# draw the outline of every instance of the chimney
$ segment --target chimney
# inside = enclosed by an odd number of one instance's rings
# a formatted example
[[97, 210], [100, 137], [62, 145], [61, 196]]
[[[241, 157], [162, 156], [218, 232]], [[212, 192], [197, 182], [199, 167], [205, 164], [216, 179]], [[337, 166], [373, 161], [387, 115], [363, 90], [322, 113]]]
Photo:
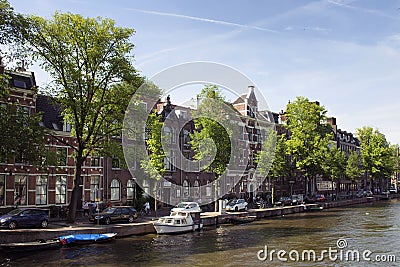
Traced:
[[249, 92], [249, 94], [254, 92], [254, 85], [250, 85], [248, 86]]
[[327, 117], [327, 122], [332, 126], [336, 126], [336, 118], [334, 117], [329, 117], [328, 119]]

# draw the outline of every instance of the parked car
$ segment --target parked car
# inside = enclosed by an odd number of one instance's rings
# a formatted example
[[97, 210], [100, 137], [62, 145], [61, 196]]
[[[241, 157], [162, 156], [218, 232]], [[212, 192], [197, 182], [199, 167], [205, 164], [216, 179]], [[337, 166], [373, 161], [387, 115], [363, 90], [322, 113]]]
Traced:
[[363, 196], [369, 197], [373, 196], [373, 194], [371, 190], [364, 190], [363, 194], [365, 195]]
[[326, 197], [322, 194], [317, 194], [315, 198], [316, 202], [325, 202], [326, 201]]
[[360, 191], [357, 191], [356, 196], [358, 198], [362, 198], [364, 196], [364, 192], [362, 190], [358, 190]]
[[291, 200], [292, 200], [291, 204], [294, 205], [298, 205], [303, 203], [304, 199], [303, 195], [299, 194], [300, 195], [292, 195]]
[[198, 203], [196, 202], [182, 202], [178, 204], [173, 208], [172, 207], [171, 212], [183, 211], [192, 212], [201, 212], [201, 209]]
[[291, 197], [280, 197], [278, 201], [276, 202], [275, 203], [276, 206], [285, 206], [290, 205], [292, 204], [292, 200]]
[[268, 205], [268, 204], [264, 199], [260, 198], [255, 201], [257, 202], [254, 202], [254, 207], [260, 209], [266, 208]]
[[23, 227], [36, 227], [47, 228], [49, 220], [49, 210], [34, 208], [18, 208], [13, 210], [6, 214], [0, 216], [0, 227], [6, 227], [12, 229]]
[[235, 200], [231, 200], [227, 203], [226, 208], [227, 211], [234, 211], [247, 210], [247, 207], [248, 203], [243, 199], [233, 199]]
[[93, 214], [89, 217], [89, 221], [96, 223], [103, 223], [108, 225], [109, 224], [113, 222], [122, 221], [126, 221], [130, 223], [131, 223], [138, 217], [138, 213], [137, 212], [133, 207], [127, 206], [118, 206], [116, 207], [109, 207], [99, 213], [95, 213]]

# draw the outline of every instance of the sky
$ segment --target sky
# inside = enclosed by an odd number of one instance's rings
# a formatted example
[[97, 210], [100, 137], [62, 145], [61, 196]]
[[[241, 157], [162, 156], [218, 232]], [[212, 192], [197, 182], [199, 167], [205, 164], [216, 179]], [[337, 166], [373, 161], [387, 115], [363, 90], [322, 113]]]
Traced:
[[[195, 61], [208, 61], [227, 65], [246, 75], [262, 93], [272, 111], [278, 112], [285, 109], [287, 103], [299, 96], [305, 96], [311, 101], [319, 101], [328, 111], [328, 116], [336, 117], [339, 129], [355, 133], [356, 129], [365, 126], [377, 128], [392, 143], [400, 144], [400, 66], [400, 0], [325, 0], [315, 1], [293, 0], [222, 0], [216, 1], [206, 0], [198, 1], [176, 0], [140, 1], [136, 0], [94, 1], [66, 0], [62, 1], [46, 0], [32, 0], [28, 3], [22, 0], [8, 0], [16, 12], [37, 15], [50, 18], [55, 11], [77, 13], [87, 17], [107, 17], [115, 20], [118, 26], [134, 28], [136, 32], [131, 41], [135, 44], [135, 66], [145, 77], [151, 77], [164, 69], [178, 64]], [[39, 87], [45, 87], [50, 78], [36, 66], [33, 66]], [[171, 95], [172, 103], [180, 103], [191, 98], [193, 94], [181, 92]]]

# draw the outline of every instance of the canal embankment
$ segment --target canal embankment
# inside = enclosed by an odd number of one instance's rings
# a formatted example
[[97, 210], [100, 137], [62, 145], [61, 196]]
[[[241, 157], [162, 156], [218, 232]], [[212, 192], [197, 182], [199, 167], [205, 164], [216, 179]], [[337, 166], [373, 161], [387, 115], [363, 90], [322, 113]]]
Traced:
[[[96, 225], [95, 224], [81, 223], [72, 225], [68, 225], [64, 223], [57, 223], [48, 229], [30, 229], [0, 230], [0, 243], [27, 242], [42, 239], [49, 239], [56, 238], [63, 235], [89, 233], [101, 233], [112, 232], [117, 233], [118, 238], [136, 235], [152, 234], [156, 233], [150, 217], [148, 221], [126, 224]], [[260, 209], [250, 209], [244, 212], [233, 212], [229, 213], [225, 212], [221, 213], [215, 212], [205, 212], [201, 214], [202, 221], [204, 226], [214, 226], [228, 222], [235, 217], [246, 216], [254, 216], [258, 219], [260, 219], [297, 213], [304, 212], [307, 205], [298, 205], [294, 206], [289, 206]], [[380, 196], [372, 197], [360, 198], [336, 201], [332, 202], [318, 203], [325, 209], [370, 203], [381, 200]], [[393, 198], [398, 198], [398, 195], [394, 195]]]

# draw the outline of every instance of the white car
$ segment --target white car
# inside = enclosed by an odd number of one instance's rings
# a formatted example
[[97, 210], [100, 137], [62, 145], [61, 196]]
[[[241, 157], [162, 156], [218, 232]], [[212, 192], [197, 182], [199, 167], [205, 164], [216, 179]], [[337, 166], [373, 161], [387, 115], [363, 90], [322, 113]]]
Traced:
[[227, 203], [226, 208], [227, 211], [234, 211], [247, 210], [247, 207], [248, 203], [243, 199], [233, 199], [235, 200], [231, 200]]
[[201, 212], [201, 209], [198, 203], [194, 202], [181, 202], [173, 208], [172, 207], [171, 212], [183, 211], [192, 212]]

